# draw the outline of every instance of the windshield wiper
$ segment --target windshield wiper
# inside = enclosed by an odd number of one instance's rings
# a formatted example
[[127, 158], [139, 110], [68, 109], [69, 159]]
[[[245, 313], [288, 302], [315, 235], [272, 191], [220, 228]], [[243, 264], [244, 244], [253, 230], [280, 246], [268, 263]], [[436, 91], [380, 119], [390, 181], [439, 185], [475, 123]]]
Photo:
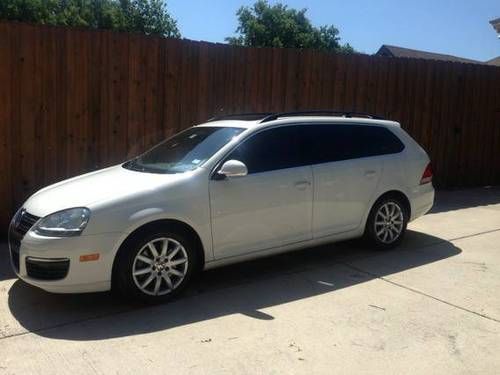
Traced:
[[137, 158], [136, 158], [129, 161], [125, 162], [122, 166], [127, 169], [136, 171], [140, 171], [144, 172], [146, 168], [137, 164], [136, 162]]
[[155, 168], [144, 166], [137, 163], [137, 158], [135, 158], [123, 164], [122, 167], [123, 167], [130, 170], [149, 173], [164, 174], [169, 174], [173, 172], [171, 172], [166, 170]]

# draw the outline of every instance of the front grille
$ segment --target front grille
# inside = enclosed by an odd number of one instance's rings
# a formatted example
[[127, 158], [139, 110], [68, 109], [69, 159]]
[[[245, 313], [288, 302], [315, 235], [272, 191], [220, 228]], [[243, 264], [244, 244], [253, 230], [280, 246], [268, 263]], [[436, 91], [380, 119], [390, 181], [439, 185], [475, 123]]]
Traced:
[[[36, 216], [30, 214], [24, 210], [21, 210], [19, 213], [20, 217], [17, 222], [16, 230], [23, 236], [28, 232], [28, 231], [40, 218]], [[16, 219], [14, 222], [16, 223]]]
[[70, 260], [68, 259], [49, 259], [51, 260], [26, 257], [26, 267], [27, 275], [32, 278], [42, 280], [59, 280], [65, 278], [68, 273]]
[[13, 219], [9, 228], [8, 239], [12, 262], [14, 268], [16, 272], [19, 272], [20, 255], [19, 253], [21, 241], [30, 228], [41, 218], [30, 214], [24, 209], [20, 209]]

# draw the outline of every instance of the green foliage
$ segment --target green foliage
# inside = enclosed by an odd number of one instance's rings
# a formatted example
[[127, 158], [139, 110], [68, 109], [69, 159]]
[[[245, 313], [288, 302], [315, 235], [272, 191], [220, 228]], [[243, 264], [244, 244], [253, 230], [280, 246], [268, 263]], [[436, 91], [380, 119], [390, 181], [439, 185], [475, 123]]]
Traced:
[[167, 11], [164, 1], [160, 0], [0, 0], [0, 19], [13, 20], [51, 25], [73, 26], [100, 29], [110, 29], [123, 31], [140, 32], [147, 34], [154, 34], [172, 37], [181, 37], [176, 22]]
[[239, 25], [236, 31], [239, 35], [235, 37], [227, 37], [226, 41], [234, 45], [261, 47], [307, 48], [340, 52], [351, 53], [356, 52], [349, 44], [341, 45], [338, 29], [333, 26], [314, 27], [306, 16], [307, 9], [298, 10], [290, 8], [280, 3], [272, 6], [265, 0], [259, 0], [251, 7], [241, 7], [237, 13]]

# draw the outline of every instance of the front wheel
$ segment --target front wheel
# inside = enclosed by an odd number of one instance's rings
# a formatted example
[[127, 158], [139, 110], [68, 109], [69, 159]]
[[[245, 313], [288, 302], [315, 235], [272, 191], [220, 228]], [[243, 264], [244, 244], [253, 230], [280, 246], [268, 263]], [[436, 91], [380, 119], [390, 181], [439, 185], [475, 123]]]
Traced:
[[406, 231], [408, 219], [408, 213], [403, 203], [398, 199], [394, 197], [389, 197], [381, 199], [375, 203], [370, 213], [366, 224], [365, 233], [365, 238], [379, 249], [386, 249], [395, 247], [401, 242]]
[[131, 241], [125, 247], [118, 256], [114, 273], [116, 273], [115, 282], [116, 287], [123, 296], [149, 303], [159, 303], [167, 301], [180, 292], [188, 283], [197, 267], [198, 258], [195, 250], [193, 241], [182, 235], [165, 231], [159, 231]]

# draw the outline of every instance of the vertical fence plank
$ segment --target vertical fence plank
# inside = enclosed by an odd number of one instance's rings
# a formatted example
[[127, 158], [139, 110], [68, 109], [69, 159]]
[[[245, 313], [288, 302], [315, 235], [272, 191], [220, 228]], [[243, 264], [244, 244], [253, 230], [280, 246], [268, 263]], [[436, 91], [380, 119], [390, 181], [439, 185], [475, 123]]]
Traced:
[[494, 67], [494, 72], [492, 68], [492, 92], [490, 97], [493, 99], [489, 108], [491, 112], [490, 122], [492, 127], [494, 127], [493, 134], [493, 144], [492, 146], [494, 157], [491, 162], [491, 166], [489, 184], [496, 185], [500, 185], [500, 152], [497, 151], [500, 150], [500, 102], [498, 92], [498, 87], [500, 87], [500, 69]]
[[98, 142], [100, 167], [107, 166], [112, 154], [108, 145], [108, 140], [109, 136], [108, 132], [109, 122], [109, 116], [110, 88], [111, 84], [110, 79], [110, 60], [112, 57], [109, 52], [110, 44], [110, 38], [111, 34], [106, 32], [101, 32], [99, 35], [99, 54], [101, 59], [100, 62], [101, 67], [98, 76], [100, 80], [98, 85], [96, 85], [95, 89], [100, 91], [99, 106], [100, 106], [99, 115]]
[[16, 83], [12, 81], [13, 77], [11, 73], [13, 69], [13, 64], [15, 64], [11, 42], [11, 33], [15, 31], [7, 24], [0, 23], [0, 59], [0, 142], [0, 198], [0, 228], [6, 228], [14, 209], [12, 199], [11, 160], [12, 142], [11, 131], [12, 127], [11, 112], [12, 102], [11, 87]]
[[181, 80], [180, 73], [181, 63], [182, 63], [180, 50], [181, 42], [177, 40], [165, 40], [166, 48], [166, 68], [167, 70], [165, 80], [165, 99], [164, 104], [166, 112], [165, 118], [167, 130], [164, 135], [171, 135], [175, 130], [179, 128], [180, 118], [180, 102]]
[[[10, 133], [9, 145], [10, 151], [10, 178], [11, 204], [13, 209], [17, 209], [21, 203], [24, 196], [20, 186], [21, 180], [21, 172], [20, 163], [22, 158], [20, 145], [21, 131], [20, 107], [21, 89], [20, 80], [22, 63], [20, 53], [20, 43], [21, 37], [20, 33], [21, 25], [17, 24], [8, 25], [10, 32], [10, 47], [11, 51], [10, 66], [10, 91], [10, 112], [10, 124], [8, 134]], [[6, 122], [5, 126], [8, 126]]]
[[388, 75], [389, 73], [388, 58], [382, 57], [375, 57], [374, 60], [378, 62], [379, 68], [376, 80], [376, 110], [376, 114], [380, 116], [385, 116], [387, 106], [388, 84]]
[[[129, 69], [129, 35], [125, 33], [112, 33], [108, 47], [108, 55], [110, 67], [109, 73], [108, 112], [108, 145], [110, 152], [108, 156], [108, 164], [114, 164], [120, 162], [127, 156], [128, 142], [128, 120], [127, 111], [129, 107], [129, 79], [128, 75]], [[145, 102], [145, 61], [144, 54], [141, 53], [139, 62], [141, 75], [141, 79], [138, 82], [141, 94], [140, 99], [140, 106], [137, 108], [141, 121], [137, 123], [138, 127], [144, 130]], [[144, 145], [144, 135], [141, 134], [140, 140], [142, 148]], [[140, 43], [143, 47], [146, 43]]]
[[363, 110], [369, 113], [376, 114], [376, 108], [377, 96], [376, 83], [378, 74], [378, 70], [380, 66], [380, 60], [373, 60], [367, 57], [366, 59], [367, 73], [366, 88], [364, 100], [366, 101], [366, 105], [359, 105]]
[[15, 104], [18, 108], [18, 124], [20, 132], [19, 143], [19, 154], [12, 160], [16, 168], [20, 168], [20, 173], [19, 180], [14, 181], [17, 185], [14, 190], [17, 202], [19, 203], [34, 191], [38, 183], [35, 180], [35, 151], [36, 143], [35, 134], [39, 112], [37, 85], [36, 80], [36, 46], [38, 42], [39, 33], [36, 32], [35, 26], [29, 25], [22, 25], [19, 30], [20, 37], [18, 62], [19, 66], [19, 79], [17, 83], [19, 86], [19, 98], [23, 98]]
[[486, 179], [488, 185], [500, 185], [500, 103], [498, 100], [498, 89], [500, 86], [500, 69], [492, 67], [489, 68], [488, 79], [490, 84], [488, 94], [488, 116], [486, 121], [488, 122], [490, 129], [489, 141], [490, 155], [490, 160], [487, 166], [488, 169]]
[[356, 94], [358, 77], [357, 76], [357, 72], [359, 64], [359, 60], [353, 55], [347, 55], [346, 58], [347, 65], [346, 70], [346, 79], [344, 93], [344, 98], [342, 110], [350, 111], [351, 110], [356, 110]]
[[298, 78], [299, 76], [298, 71], [299, 67], [298, 65], [299, 55], [294, 51], [288, 49], [284, 51], [286, 58], [286, 77], [285, 88], [286, 92], [285, 107], [283, 110], [293, 110], [298, 109], [299, 105], [298, 98]]
[[458, 131], [459, 139], [459, 151], [457, 156], [459, 168], [457, 172], [457, 177], [459, 186], [466, 186], [466, 176], [468, 175], [467, 164], [466, 166], [470, 141], [468, 131], [470, 128], [470, 120], [468, 114], [470, 113], [471, 105], [470, 106], [471, 97], [470, 93], [471, 87], [470, 72], [471, 64], [462, 64], [461, 87], [464, 93], [462, 97], [460, 111], [460, 119]]
[[452, 165], [454, 146], [454, 139], [451, 127], [446, 125], [447, 123], [451, 121], [451, 116], [449, 102], [452, 95], [452, 78], [451, 74], [453, 70], [453, 65], [451, 62], [441, 64], [442, 70], [440, 77], [441, 82], [439, 87], [441, 100], [440, 105], [436, 113], [437, 131], [439, 135], [435, 148], [437, 148], [438, 154], [438, 160], [441, 164], [441, 172], [442, 186], [444, 187], [449, 186], [450, 174], [452, 171]]
[[66, 171], [67, 175], [72, 176], [86, 171], [88, 167], [88, 159], [87, 136], [90, 132], [89, 126], [88, 105], [88, 87], [87, 83], [89, 78], [88, 71], [88, 57], [90, 41], [89, 35], [82, 31], [68, 33], [67, 38], [67, 85], [68, 89], [67, 104], [67, 113], [66, 122], [68, 140], [66, 149], [66, 153], [68, 162]]
[[469, 64], [462, 64], [462, 70], [460, 86], [464, 94], [461, 99], [460, 103], [461, 105], [458, 109], [460, 116], [460, 121], [458, 122], [457, 133], [459, 143], [458, 154], [457, 152], [458, 169], [456, 172], [457, 185], [462, 186], [466, 186], [466, 177], [468, 174], [468, 148], [470, 140], [469, 135], [470, 122], [469, 115], [471, 107], [471, 95], [466, 93], [471, 93], [471, 86], [470, 71], [472, 66]]
[[87, 84], [87, 101], [89, 106], [88, 111], [89, 118], [90, 123], [88, 124], [89, 130], [87, 146], [88, 153], [87, 166], [90, 170], [97, 169], [102, 165], [101, 152], [101, 132], [100, 130], [103, 125], [102, 120], [102, 103], [103, 91], [101, 88], [101, 83], [104, 78], [104, 58], [102, 46], [104, 32], [99, 32], [91, 36], [91, 40], [89, 52], [89, 78]]
[[467, 139], [470, 146], [465, 150], [467, 153], [466, 174], [465, 172], [466, 180], [466, 186], [471, 186], [478, 177], [479, 173], [479, 158], [477, 153], [478, 149], [481, 145], [477, 143], [479, 128], [478, 110], [480, 91], [479, 81], [480, 77], [480, 72], [475, 65], [470, 64], [470, 75], [469, 77], [472, 87], [470, 91], [469, 109], [467, 118], [468, 120], [466, 125], [467, 129]]
[[458, 155], [460, 138], [459, 137], [460, 132], [459, 127], [459, 108], [461, 100], [463, 96], [463, 91], [459, 88], [462, 82], [461, 77], [461, 63], [452, 63], [450, 70], [450, 84], [448, 88], [447, 103], [447, 116], [443, 123], [446, 124], [446, 130], [448, 135], [446, 151], [447, 169], [447, 175], [446, 182], [447, 186], [455, 186], [456, 182], [456, 176], [458, 168]]
[[159, 69], [160, 68], [159, 61], [160, 54], [159, 41], [157, 37], [147, 38], [145, 51], [147, 51], [144, 64], [145, 68], [145, 92], [144, 115], [144, 139], [145, 149], [148, 149], [160, 141], [162, 137], [161, 130], [158, 126], [161, 110], [157, 104], [160, 90]]
[[480, 131], [478, 135], [478, 142], [482, 143], [482, 144], [479, 150], [480, 170], [480, 178], [476, 181], [483, 185], [487, 185], [489, 182], [488, 170], [490, 169], [490, 162], [493, 158], [493, 156], [490, 152], [489, 141], [493, 135], [492, 132], [492, 125], [489, 120], [489, 107], [491, 80], [489, 77], [489, 66], [484, 65], [480, 66], [481, 82], [479, 103], [481, 108], [479, 113], [480, 117], [479, 125], [480, 127]]
[[53, 183], [59, 179], [59, 173], [56, 161], [58, 157], [60, 145], [57, 142], [57, 114], [59, 106], [57, 87], [57, 78], [59, 74], [58, 70], [57, 59], [59, 51], [57, 48], [58, 32], [57, 28], [48, 28], [41, 31], [43, 34], [42, 48], [40, 56], [42, 87], [42, 92], [43, 110], [40, 125], [43, 128], [41, 144], [43, 148], [44, 158], [44, 162], [42, 168], [44, 172], [43, 184], [45, 185]]
[[430, 152], [431, 160], [433, 160], [434, 178], [435, 183], [443, 183], [442, 178], [444, 174], [442, 162], [439, 158], [440, 145], [439, 141], [441, 128], [439, 122], [440, 122], [438, 117], [440, 112], [441, 98], [440, 91], [442, 82], [438, 79], [443, 71], [441, 65], [437, 64], [432, 66], [432, 70], [429, 77], [428, 93], [432, 93], [432, 98], [428, 103], [428, 119], [426, 135], [427, 142]]
[[356, 87], [354, 99], [354, 109], [361, 112], [365, 112], [372, 113], [371, 104], [371, 98], [369, 94], [369, 89], [370, 71], [369, 56], [360, 56], [360, 58], [355, 60], [358, 62], [358, 65], [356, 77]]
[[286, 71], [283, 67], [285, 58], [284, 57], [284, 50], [282, 49], [275, 48], [271, 50], [272, 56], [272, 65], [271, 88], [271, 101], [269, 111], [281, 111], [285, 106], [285, 101], [286, 93], [284, 89], [284, 83], [286, 79]]
[[387, 64], [388, 72], [386, 92], [386, 99], [384, 117], [392, 119], [394, 115], [396, 104], [395, 104], [397, 93], [397, 59], [388, 59]]
[[407, 84], [405, 92], [405, 100], [404, 104], [405, 106], [403, 110], [405, 117], [403, 121], [406, 123], [405, 127], [409, 133], [413, 133], [415, 129], [414, 116], [416, 110], [414, 106], [416, 89], [417, 81], [417, 59], [410, 59], [408, 62], [407, 69], [405, 73], [407, 78]]
[[[201, 42], [199, 45], [199, 54], [198, 77], [199, 77], [198, 88], [199, 104], [197, 114], [198, 112], [198, 121], [202, 121], [202, 119], [207, 119], [210, 117], [209, 108], [209, 104], [207, 99], [210, 95], [209, 90], [209, 45], [205, 42]], [[239, 96], [241, 99], [241, 92], [243, 88], [241, 84], [242, 78], [240, 75], [240, 85], [238, 85], [237, 90]], [[235, 64], [240, 65], [239, 62]], [[164, 45], [166, 43], [161, 43]], [[239, 59], [239, 54], [237, 56]]]
[[143, 69], [144, 55], [140, 36], [136, 35], [130, 35], [129, 41], [128, 58], [128, 80], [127, 85], [128, 89], [127, 93], [128, 97], [127, 101], [128, 105], [127, 124], [127, 153], [129, 157], [135, 156], [144, 151], [144, 111], [145, 81], [145, 70]]
[[324, 54], [324, 60], [322, 64], [322, 68], [324, 73], [321, 77], [323, 86], [321, 94], [322, 94], [322, 100], [325, 104], [324, 107], [328, 109], [335, 109], [334, 99], [335, 91], [334, 92], [337, 69], [337, 60], [334, 54]]
[[[193, 76], [192, 65], [193, 67], [193, 55], [192, 42], [188, 41], [181, 44], [181, 58], [180, 81], [181, 88], [178, 93], [180, 98], [179, 117], [179, 122], [176, 129], [178, 131], [182, 130], [191, 125], [192, 125], [192, 113], [196, 111], [197, 95], [193, 90], [193, 83], [196, 79], [196, 76]], [[225, 85], [221, 85], [221, 102], [224, 103], [224, 90], [227, 90], [227, 84]], [[224, 64], [224, 74], [226, 74], [226, 59], [225, 55], [221, 55], [221, 64]]]

